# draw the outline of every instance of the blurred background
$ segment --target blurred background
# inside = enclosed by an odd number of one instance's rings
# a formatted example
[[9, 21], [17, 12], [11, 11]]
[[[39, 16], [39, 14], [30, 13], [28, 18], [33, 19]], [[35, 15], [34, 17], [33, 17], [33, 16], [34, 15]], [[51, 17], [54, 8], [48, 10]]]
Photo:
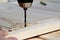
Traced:
[[[60, 0], [35, 0], [38, 1], [43, 1], [54, 2], [60, 3]], [[0, 2], [12, 2], [17, 0], [0, 0]]]

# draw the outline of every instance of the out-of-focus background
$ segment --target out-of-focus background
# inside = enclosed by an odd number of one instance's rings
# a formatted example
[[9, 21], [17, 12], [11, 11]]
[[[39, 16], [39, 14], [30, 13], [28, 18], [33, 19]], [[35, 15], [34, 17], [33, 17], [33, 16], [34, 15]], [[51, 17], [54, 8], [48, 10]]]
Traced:
[[[59, 3], [60, 1], [60, 0], [37, 0], [38, 1], [44, 1], [51, 2], [55, 2]], [[18, 0], [0, 0], [0, 2], [11, 2], [16, 1]], [[35, 0], [33, 0], [35, 1], [37, 1]]]

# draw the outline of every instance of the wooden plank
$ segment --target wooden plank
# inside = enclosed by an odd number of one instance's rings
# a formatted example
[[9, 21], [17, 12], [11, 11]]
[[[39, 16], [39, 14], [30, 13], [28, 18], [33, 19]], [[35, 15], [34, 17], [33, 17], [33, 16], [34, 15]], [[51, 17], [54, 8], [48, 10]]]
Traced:
[[15, 37], [19, 39], [17, 40], [21, 40], [31, 37], [42, 34], [56, 30], [60, 29], [60, 21], [58, 20], [54, 20], [56, 21], [52, 21], [41, 24], [38, 24], [34, 26], [22, 29], [22, 30], [14, 32], [13, 34], [13, 32], [6, 36], [7, 37]]

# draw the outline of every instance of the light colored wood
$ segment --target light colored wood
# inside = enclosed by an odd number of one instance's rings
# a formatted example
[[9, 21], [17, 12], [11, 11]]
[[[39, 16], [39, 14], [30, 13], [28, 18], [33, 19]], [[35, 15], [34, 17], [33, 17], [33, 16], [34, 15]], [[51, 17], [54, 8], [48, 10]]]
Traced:
[[55, 30], [60, 29], [60, 20], [54, 20], [52, 21], [46, 21], [45, 23], [39, 24], [29, 27], [25, 28], [21, 30], [16, 31], [14, 32], [15, 31], [12, 32], [8, 35], [5, 37], [15, 37], [19, 39], [17, 40], [21, 40], [31, 37], [45, 33], [50, 32]]
[[39, 38], [38, 38], [35, 38], [31, 39], [27, 39], [30, 40], [44, 40]]

